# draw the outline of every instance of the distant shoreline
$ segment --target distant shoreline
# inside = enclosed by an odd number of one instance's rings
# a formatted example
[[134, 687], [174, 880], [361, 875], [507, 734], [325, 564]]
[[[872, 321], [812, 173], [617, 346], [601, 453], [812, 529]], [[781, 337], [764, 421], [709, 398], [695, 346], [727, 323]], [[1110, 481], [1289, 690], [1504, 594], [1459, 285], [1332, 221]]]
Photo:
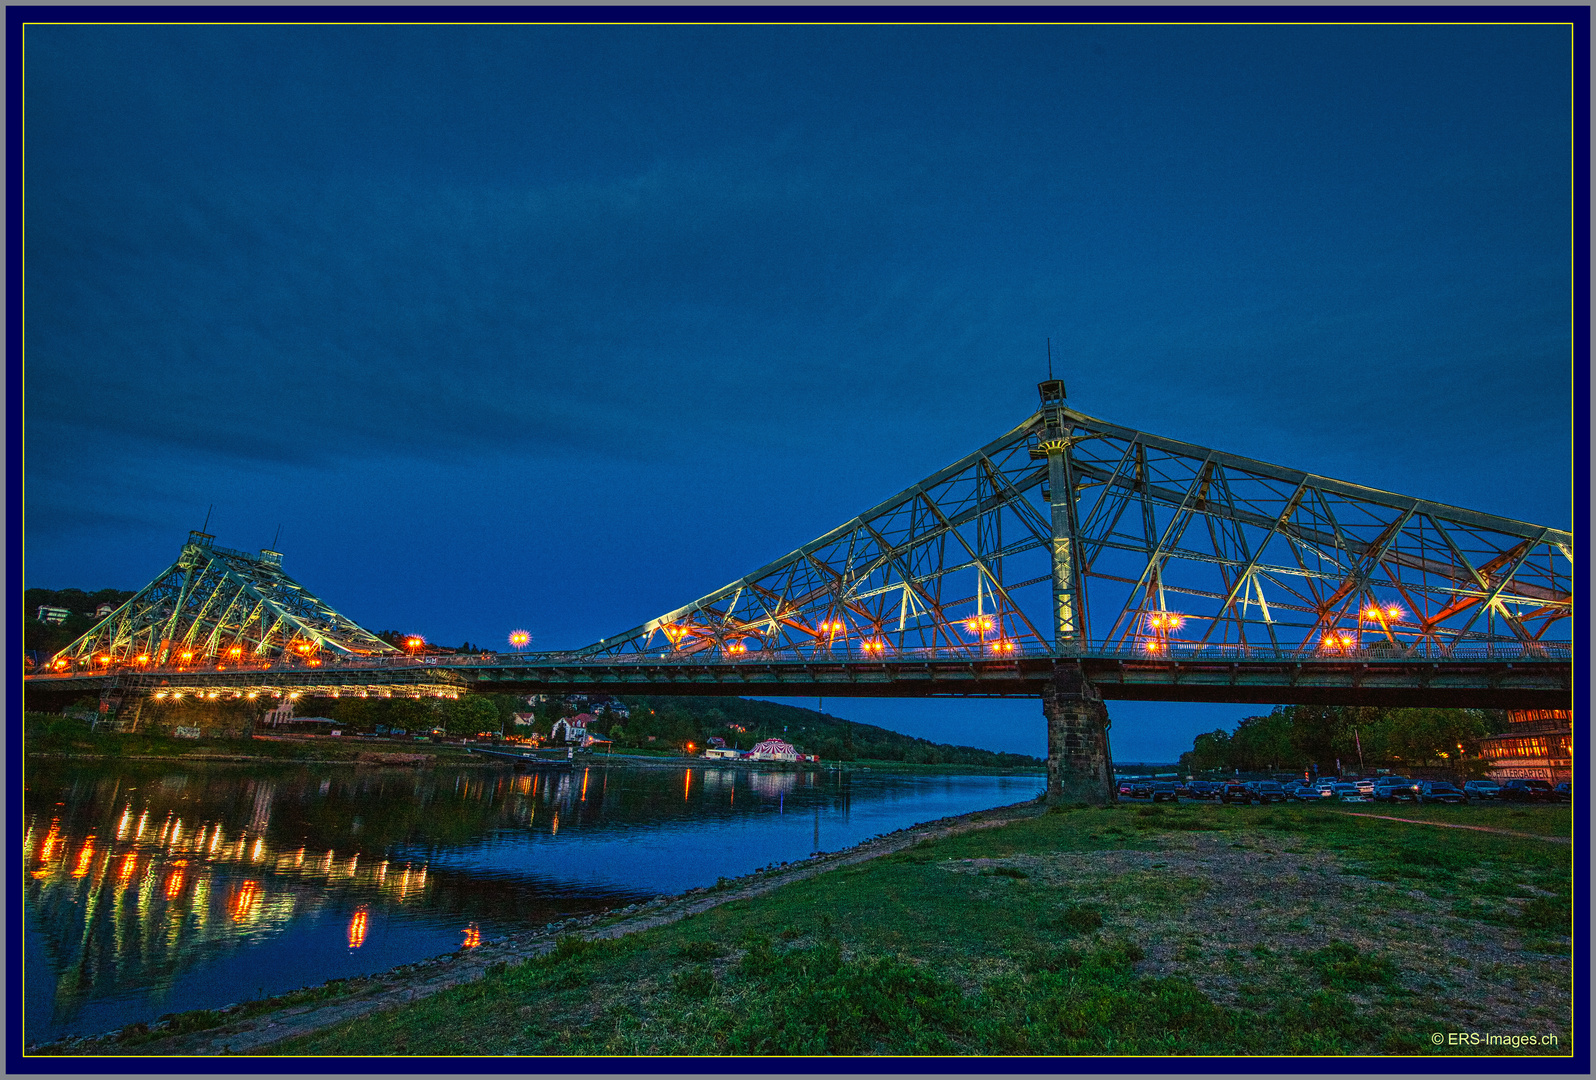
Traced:
[[[219, 752], [204, 752], [130, 755], [44, 750], [24, 751], [28, 760], [70, 762], [169, 763], [303, 766], [322, 765], [375, 768], [407, 768], [458, 767], [515, 769], [517, 763], [470, 753], [469, 748], [449, 746], [440, 751], [430, 748], [405, 746], [405, 755], [429, 760], [412, 762], [383, 761], [377, 759], [399, 756], [396, 751], [372, 750], [369, 758], [272, 756]], [[943, 775], [1044, 775], [1044, 766], [995, 766], [944, 764], [921, 764], [874, 759], [818, 763], [612, 754], [571, 758], [572, 767], [681, 768], [738, 768], [748, 770], [789, 772], [820, 771], [868, 772], [872, 771]], [[552, 766], [567, 765], [567, 759], [551, 758], [538, 760]]]

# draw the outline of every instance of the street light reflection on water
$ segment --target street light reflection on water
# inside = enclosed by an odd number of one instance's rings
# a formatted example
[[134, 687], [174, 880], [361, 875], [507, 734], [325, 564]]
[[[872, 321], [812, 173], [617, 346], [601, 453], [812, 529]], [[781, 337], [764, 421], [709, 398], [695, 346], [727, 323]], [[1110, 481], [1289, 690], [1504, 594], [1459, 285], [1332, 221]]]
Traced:
[[857, 773], [611, 767], [518, 773], [502, 768], [280, 770], [265, 775], [220, 767], [113, 767], [43, 764], [29, 767], [23, 851], [26, 872], [26, 1039], [30, 1044], [65, 1034], [98, 1032], [188, 1009], [212, 1008], [476, 946], [496, 936], [703, 885], [922, 821], [1033, 797], [1039, 777], [905, 776]]

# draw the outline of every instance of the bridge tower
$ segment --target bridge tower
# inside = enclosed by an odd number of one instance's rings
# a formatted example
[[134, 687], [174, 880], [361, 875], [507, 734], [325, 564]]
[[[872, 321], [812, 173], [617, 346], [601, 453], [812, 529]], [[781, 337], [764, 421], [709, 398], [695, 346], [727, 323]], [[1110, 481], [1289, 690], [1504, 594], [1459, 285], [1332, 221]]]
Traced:
[[1047, 460], [1047, 495], [1051, 511], [1051, 544], [1054, 652], [1056, 657], [1053, 674], [1043, 693], [1043, 711], [1048, 726], [1047, 801], [1075, 801], [1102, 804], [1118, 800], [1107, 733], [1109, 723], [1106, 707], [1077, 660], [1069, 659], [1080, 652], [1082, 582], [1078, 576], [1076, 546], [1078, 532], [1076, 486], [1070, 451], [1072, 433], [1065, 413], [1066, 393], [1063, 381], [1051, 378], [1038, 384], [1042, 425], [1032, 456]]

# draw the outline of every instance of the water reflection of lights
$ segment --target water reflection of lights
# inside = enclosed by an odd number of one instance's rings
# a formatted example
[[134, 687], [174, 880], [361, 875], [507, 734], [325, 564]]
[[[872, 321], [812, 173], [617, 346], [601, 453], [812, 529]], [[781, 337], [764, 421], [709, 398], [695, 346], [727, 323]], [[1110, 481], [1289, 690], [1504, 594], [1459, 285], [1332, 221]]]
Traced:
[[263, 897], [260, 883], [252, 879], [247, 879], [240, 883], [229, 903], [229, 913], [235, 922], [243, 922], [250, 921], [258, 914]]
[[39, 863], [48, 863], [54, 855], [56, 846], [60, 843], [59, 820], [53, 821], [39, 852]]
[[[438, 877], [424, 848], [403, 837], [406, 827], [366, 817], [367, 832], [353, 839], [335, 827], [344, 808], [324, 800], [368, 798], [368, 786], [408, 805], [427, 806], [420, 816], [452, 827], [477, 812], [472, 802], [497, 813], [499, 822], [524, 827], [539, 812], [538, 831], [545, 839], [565, 826], [568, 841], [632, 805], [637, 794], [623, 783], [616, 798], [607, 794], [608, 771], [598, 767], [581, 771], [450, 775], [434, 786], [421, 780], [359, 777], [334, 781], [310, 815], [305, 804], [325, 784], [321, 777], [265, 782], [190, 783], [184, 795], [171, 785], [150, 784], [130, 792], [124, 781], [114, 793], [109, 778], [93, 797], [88, 790], [43, 795], [28, 822], [24, 851], [29, 910], [39, 915], [58, 953], [55, 999], [68, 1012], [95, 998], [161, 984], [243, 942], [259, 942], [297, 927], [302, 919], [343, 918], [349, 933], [356, 905], [364, 906], [364, 929], [353, 933], [350, 948], [363, 950], [376, 920], [437, 902], [469, 921], [480, 912], [473, 906], [460, 910], [455, 876]], [[683, 804], [675, 801], [670, 773], [646, 797], [674, 808], [722, 807], [751, 774], [713, 767], [683, 772]], [[754, 783], [776, 799], [780, 788], [811, 782], [788, 774], [769, 774]], [[475, 944], [491, 936], [491, 929], [476, 923]], [[311, 840], [337, 843], [338, 847], [308, 849]], [[50, 803], [67, 797], [72, 811]]]
[[350, 949], [359, 949], [366, 938], [368, 927], [368, 911], [366, 905], [360, 905], [353, 913], [348, 929], [348, 940]]
[[[428, 867], [400, 862], [389, 875], [389, 861], [364, 865], [357, 851], [344, 860], [333, 850], [311, 857], [303, 845], [278, 853], [265, 836], [242, 832], [236, 844], [226, 843], [226, 825], [183, 820], [170, 813], [161, 829], [147, 830], [142, 843], [135, 839], [148, 810], [137, 819], [125, 807], [108, 816], [103, 840], [91, 826], [77, 835], [59, 819], [27, 821], [23, 852], [34, 882], [29, 902], [77, 927], [69, 936], [82, 950], [109, 950], [118, 970], [128, 962], [159, 967], [212, 947], [205, 943], [230, 936], [277, 932], [307, 906], [322, 903], [316, 886], [376, 892], [387, 903], [414, 904], [428, 896]], [[57, 986], [62, 1001], [75, 998], [101, 980], [97, 975], [84, 982], [80, 968]], [[85, 935], [85, 926], [104, 923], [107, 932]], [[243, 881], [234, 876], [245, 867], [259, 867]], [[119, 832], [129, 840], [109, 839]]]
[[480, 931], [477, 924], [473, 922], [465, 928], [464, 935], [463, 948], [477, 948], [481, 943]]
[[798, 785], [799, 774], [791, 772], [754, 772], [749, 775], [749, 786], [758, 794], [764, 797], [779, 797], [792, 790]]

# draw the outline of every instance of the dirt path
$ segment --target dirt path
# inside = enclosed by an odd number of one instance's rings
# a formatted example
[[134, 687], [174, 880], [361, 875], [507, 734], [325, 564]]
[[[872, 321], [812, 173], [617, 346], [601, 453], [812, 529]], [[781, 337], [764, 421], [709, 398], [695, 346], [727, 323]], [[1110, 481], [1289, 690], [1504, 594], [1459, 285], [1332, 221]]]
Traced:
[[[558, 937], [612, 938], [665, 925], [732, 901], [763, 895], [793, 882], [897, 852], [925, 840], [1001, 826], [1042, 812], [1040, 804], [1028, 802], [925, 823], [870, 840], [842, 851], [737, 879], [731, 886], [709, 890], [703, 888], [620, 911], [624, 916], [615, 922], [616, 912], [608, 912], [486, 942], [479, 947], [404, 966], [370, 978], [368, 985], [346, 996], [258, 1013], [217, 1028], [143, 1044], [136, 1052], [166, 1055], [214, 1055], [250, 1053], [285, 1039], [304, 1035], [373, 1012], [391, 1009], [482, 977], [488, 965], [501, 962], [513, 964], [551, 951]], [[67, 1041], [50, 1046], [52, 1051], [70, 1054], [120, 1053], [113, 1036]], [[262, 1002], [236, 1008], [253, 1011]]]
[[1346, 815], [1447, 828], [1462, 829], [1511, 836], [1536, 839], [1556, 843], [1571, 843], [1571, 837], [1550, 836], [1500, 828], [1486, 826], [1439, 822], [1352, 811], [1339, 811]]

